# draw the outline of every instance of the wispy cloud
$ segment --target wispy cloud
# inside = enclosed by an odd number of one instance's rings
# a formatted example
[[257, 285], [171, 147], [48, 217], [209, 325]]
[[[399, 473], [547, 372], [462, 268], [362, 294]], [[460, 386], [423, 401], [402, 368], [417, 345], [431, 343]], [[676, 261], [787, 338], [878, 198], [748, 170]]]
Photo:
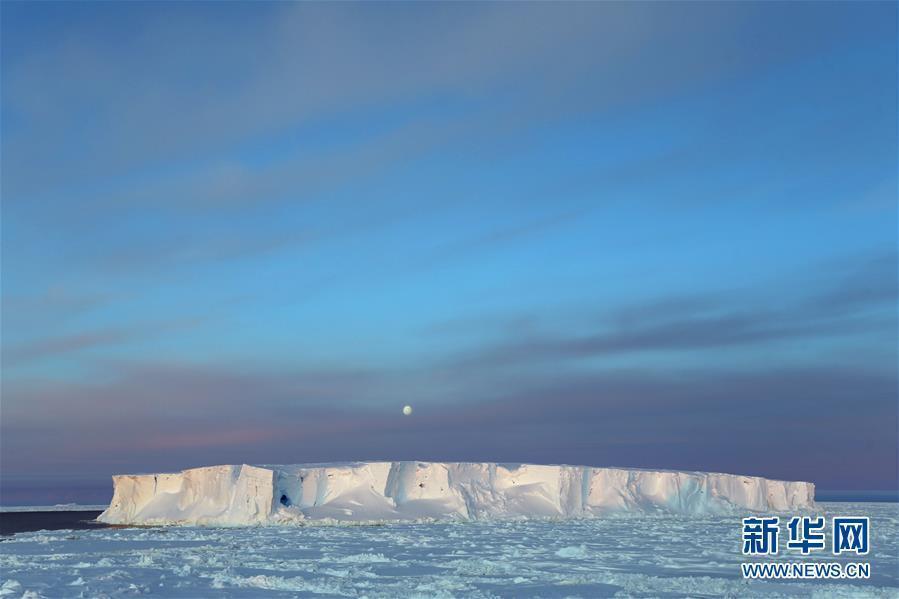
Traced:
[[[576, 331], [545, 332], [532, 327], [521, 333], [507, 332], [507, 339], [490, 347], [474, 349], [455, 359], [457, 368], [486, 368], [520, 364], [538, 364], [557, 360], [594, 358], [641, 352], [682, 352], [765, 346], [778, 343], [795, 343], [814, 338], [845, 336], [879, 331], [896, 326], [895, 307], [899, 301], [899, 290], [893, 275], [897, 265], [897, 255], [891, 252], [862, 258], [850, 265], [842, 265], [849, 271], [837, 277], [837, 284], [816, 281], [800, 298], [778, 297], [775, 306], [765, 294], [741, 292], [699, 294], [666, 298], [620, 308], [601, 318], [586, 314]], [[871, 308], [880, 310], [874, 314], [868, 313]]]
[[107, 293], [72, 291], [61, 285], [51, 286], [39, 293], [27, 295], [23, 294], [17, 295], [6, 293], [2, 295], [2, 309], [6, 317], [14, 315], [17, 326], [38, 326], [49, 323], [57, 327], [92, 311], [107, 306], [114, 296]]
[[587, 208], [565, 210], [549, 214], [526, 222], [510, 224], [492, 229], [482, 234], [447, 244], [428, 254], [419, 258], [415, 264], [415, 268], [429, 268], [445, 262], [474, 255], [479, 256], [487, 255], [491, 251], [506, 245], [524, 242], [532, 238], [565, 226], [572, 223], [589, 212]]
[[[72, 458], [85, 473], [181, 468], [215, 462], [289, 463], [341, 459], [501, 460], [680, 468], [740, 472], [792, 479], [808, 478], [825, 488], [867, 488], [895, 480], [896, 404], [896, 376], [829, 367], [787, 368], [764, 371], [685, 371], [666, 373], [639, 370], [561, 377], [530, 376], [513, 384], [485, 385], [464, 401], [453, 403], [417, 403], [415, 385], [398, 385], [389, 373], [300, 372], [292, 374], [183, 366], [137, 370], [102, 385], [30, 386], [6, 390], [2, 439], [4, 469], [11, 473], [47, 471]], [[864, 445], [846, 445], [841, 435], [822, 437], [818, 431], [835, 429], [870, 440]], [[407, 419], [398, 413], [403, 401], [416, 404], [415, 416]], [[393, 403], [365, 401], [390, 387]], [[64, 418], [55, 423], [42, 416], [49, 410]], [[833, 468], [834, 463], [866, 464], [855, 468]], [[163, 382], [148, 388], [144, 376]], [[43, 398], [40, 406], [28, 400], [35, 395]], [[796, 450], [814, 446], [813, 454]]]
[[203, 321], [203, 317], [146, 324], [131, 327], [111, 328], [86, 331], [74, 334], [43, 338], [11, 347], [2, 347], [2, 358], [4, 367], [12, 367], [25, 363], [98, 348], [119, 346], [151, 338], [174, 331], [179, 331], [199, 326]]

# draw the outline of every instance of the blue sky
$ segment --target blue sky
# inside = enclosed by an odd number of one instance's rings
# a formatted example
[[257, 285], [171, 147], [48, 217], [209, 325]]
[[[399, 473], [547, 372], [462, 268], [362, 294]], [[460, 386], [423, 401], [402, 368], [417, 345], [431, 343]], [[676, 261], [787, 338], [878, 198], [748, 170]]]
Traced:
[[[814, 481], [822, 489], [894, 489], [897, 485], [896, 4], [887, 3], [500, 4], [128, 3], [2, 4], [2, 503], [106, 500], [110, 474], [222, 463], [285, 463], [353, 459], [499, 460], [715, 470]], [[410, 419], [399, 414], [406, 402], [416, 407]]]

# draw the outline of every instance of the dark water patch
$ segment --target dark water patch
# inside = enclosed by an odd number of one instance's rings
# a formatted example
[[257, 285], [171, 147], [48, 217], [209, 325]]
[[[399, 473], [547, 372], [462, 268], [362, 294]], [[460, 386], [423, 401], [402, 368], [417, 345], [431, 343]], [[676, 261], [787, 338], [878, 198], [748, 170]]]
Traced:
[[814, 499], [818, 502], [883, 502], [899, 502], [899, 490], [816, 490]]
[[29, 532], [43, 530], [61, 530], [66, 529], [79, 530], [109, 527], [109, 525], [95, 521], [102, 511], [39, 511], [17, 512], [0, 512], [0, 534], [7, 535], [23, 532]]

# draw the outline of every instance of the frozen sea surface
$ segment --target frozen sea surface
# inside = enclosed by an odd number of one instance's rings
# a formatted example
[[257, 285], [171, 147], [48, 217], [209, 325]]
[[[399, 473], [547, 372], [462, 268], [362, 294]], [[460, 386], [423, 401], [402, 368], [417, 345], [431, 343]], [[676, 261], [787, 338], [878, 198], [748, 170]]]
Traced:
[[[271, 596], [376, 597], [710, 597], [714, 596], [899, 597], [899, 504], [821, 503], [825, 515], [866, 515], [871, 517], [871, 554], [862, 558], [834, 558], [824, 549], [805, 558], [818, 561], [866, 561], [871, 563], [871, 579], [863, 581], [766, 582], [741, 579], [740, 522], [738, 515], [695, 518], [640, 517], [571, 521], [543, 521], [243, 528], [131, 528], [21, 533], [0, 541], [0, 597], [116, 597], [140, 595], [199, 598], [213, 596], [246, 597]], [[783, 549], [776, 560], [801, 560], [797, 551]]]

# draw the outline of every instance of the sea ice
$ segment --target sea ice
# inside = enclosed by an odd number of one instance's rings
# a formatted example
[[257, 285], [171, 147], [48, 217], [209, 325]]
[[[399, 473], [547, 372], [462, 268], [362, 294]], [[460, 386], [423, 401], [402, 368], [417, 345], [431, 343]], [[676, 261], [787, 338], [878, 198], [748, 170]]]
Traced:
[[866, 580], [774, 581], [744, 580], [741, 575], [740, 515], [728, 514], [645, 516], [567, 520], [510, 520], [422, 523], [397, 522], [379, 526], [311, 526], [299, 530], [282, 527], [201, 527], [119, 528], [21, 533], [0, 541], [0, 597], [129, 597], [139, 593], [159, 597], [286, 597], [307, 596], [360, 597], [455, 597], [478, 598], [515, 597], [869, 597], [892, 598], [899, 596], [899, 504], [819, 503], [816, 509], [830, 520], [834, 515], [871, 517], [871, 553], [863, 557], [784, 551], [768, 560], [863, 561], [871, 563], [871, 577]]

